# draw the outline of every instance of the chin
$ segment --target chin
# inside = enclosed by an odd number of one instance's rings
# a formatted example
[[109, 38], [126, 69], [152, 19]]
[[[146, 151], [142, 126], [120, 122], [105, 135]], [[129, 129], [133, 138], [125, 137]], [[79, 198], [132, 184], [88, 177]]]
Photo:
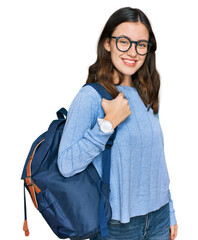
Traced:
[[130, 76], [137, 72], [137, 70], [141, 67], [137, 66], [135, 68], [133, 67], [129, 68], [131, 67], [127, 68], [119, 69], [120, 72], [125, 75], [130, 75]]
[[121, 71], [121, 73], [127, 76], [130, 76], [134, 74], [137, 70], [136, 69], [132, 71]]
[[116, 68], [115, 66], [115, 70], [126, 76], [131, 76], [135, 73], [136, 73], [139, 68], [140, 67], [132, 68], [134, 69], [126, 68], [128, 69], [124, 68]]

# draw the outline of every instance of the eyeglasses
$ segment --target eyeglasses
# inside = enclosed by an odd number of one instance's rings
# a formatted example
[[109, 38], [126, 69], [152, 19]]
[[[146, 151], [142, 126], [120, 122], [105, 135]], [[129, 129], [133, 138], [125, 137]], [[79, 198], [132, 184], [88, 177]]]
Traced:
[[120, 37], [110, 36], [110, 38], [115, 38], [116, 40], [116, 46], [119, 51], [124, 52], [128, 51], [131, 47], [133, 42], [134, 44], [135, 42], [135, 47], [136, 51], [139, 55], [143, 55], [147, 54], [150, 50], [152, 45], [151, 43], [145, 40], [137, 41], [131, 41], [129, 38], [125, 37]]

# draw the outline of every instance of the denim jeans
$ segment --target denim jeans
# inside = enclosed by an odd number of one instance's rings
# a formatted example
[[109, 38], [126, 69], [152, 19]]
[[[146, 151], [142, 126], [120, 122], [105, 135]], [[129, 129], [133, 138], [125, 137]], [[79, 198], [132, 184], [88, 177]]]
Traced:
[[108, 226], [109, 226], [109, 236], [102, 239], [99, 233], [95, 238], [90, 238], [90, 240], [118, 240], [116, 239], [123, 240], [169, 240], [170, 228], [170, 222], [169, 203], [167, 203], [159, 209], [155, 211], [149, 212], [148, 214], [144, 215], [137, 216], [130, 218], [130, 222], [128, 223], [120, 223], [119, 221], [115, 220], [111, 220]]

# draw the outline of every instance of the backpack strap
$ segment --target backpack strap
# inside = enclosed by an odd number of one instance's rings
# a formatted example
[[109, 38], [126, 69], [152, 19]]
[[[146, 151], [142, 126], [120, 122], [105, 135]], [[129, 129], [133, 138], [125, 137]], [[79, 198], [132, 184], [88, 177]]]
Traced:
[[23, 231], [25, 232], [25, 236], [29, 236], [29, 231], [27, 221], [27, 215], [26, 202], [25, 187], [25, 181], [24, 183], [24, 220]]
[[[110, 175], [111, 155], [111, 148], [113, 144], [116, 134], [117, 130], [117, 126], [114, 130], [114, 132], [110, 137], [107, 142], [105, 146], [105, 149], [102, 155], [102, 181], [101, 179], [98, 183], [98, 189], [100, 193], [99, 213], [99, 222], [100, 226], [101, 236], [104, 237], [109, 235], [109, 232], [106, 219], [106, 215], [104, 205], [102, 190], [102, 186], [105, 185], [106, 185], [107, 188], [110, 189]], [[84, 84], [83, 87], [87, 85], [89, 85], [93, 87], [98, 93], [101, 97], [102, 98], [104, 98], [108, 100], [112, 100], [113, 99], [111, 95], [99, 82], [94, 82], [96, 83], [92, 83]], [[108, 197], [109, 199], [109, 195], [108, 193]]]
[[[103, 157], [104, 161], [102, 161], [102, 180], [105, 184], [109, 184], [110, 182], [110, 165], [111, 157], [110, 159], [111, 148], [113, 144], [115, 137], [116, 137], [117, 127], [114, 130], [114, 132], [110, 137], [107, 142], [105, 146], [105, 149], [103, 153]], [[112, 96], [111, 95], [99, 82], [94, 82], [96, 83], [92, 83], [84, 84], [83, 87], [87, 85], [89, 85], [93, 87], [99, 94], [102, 97], [100, 98], [104, 98], [108, 100], [113, 100]]]
[[67, 110], [65, 108], [61, 108], [58, 112], [57, 110], [57, 114], [56, 112], [58, 119], [64, 119], [64, 114], [66, 118], [67, 116]]

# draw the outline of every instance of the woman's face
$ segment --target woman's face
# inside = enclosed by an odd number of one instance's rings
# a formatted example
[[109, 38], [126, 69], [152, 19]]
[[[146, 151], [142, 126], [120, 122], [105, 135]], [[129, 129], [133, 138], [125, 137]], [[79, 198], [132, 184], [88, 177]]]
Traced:
[[[124, 79], [131, 79], [131, 75], [133, 75], [143, 64], [145, 60], [146, 56], [147, 55], [140, 55], [136, 52], [135, 48], [135, 44], [133, 42], [131, 48], [126, 52], [122, 52], [117, 49], [116, 44], [116, 39], [112, 38], [111, 39], [107, 38], [104, 44], [105, 49], [110, 52], [112, 62], [116, 69], [118, 70], [125, 75]], [[112, 36], [118, 37], [123, 35], [128, 37], [131, 40], [137, 41], [140, 40], [144, 40], [142, 39], [149, 41], [149, 33], [146, 27], [143, 23], [139, 22], [125, 22], [118, 25], [112, 34]], [[135, 59], [135, 64], [131, 61]], [[125, 61], [128, 60], [128, 62]]]

